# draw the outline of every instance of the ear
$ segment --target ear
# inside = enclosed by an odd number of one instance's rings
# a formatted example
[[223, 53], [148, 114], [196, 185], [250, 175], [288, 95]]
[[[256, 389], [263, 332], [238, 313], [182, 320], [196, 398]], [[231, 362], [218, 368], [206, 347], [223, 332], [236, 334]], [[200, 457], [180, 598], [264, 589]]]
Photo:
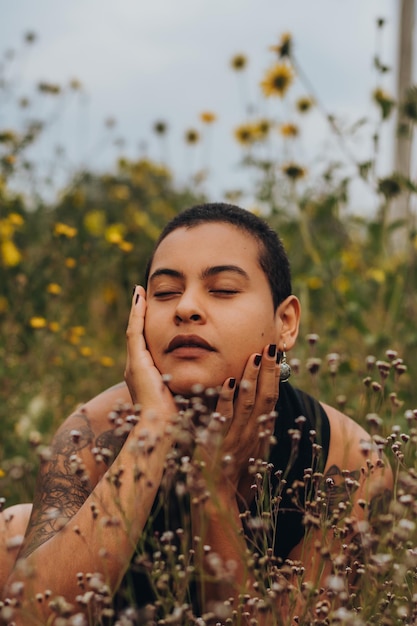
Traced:
[[277, 342], [278, 349], [282, 351], [285, 343], [285, 350], [290, 350], [294, 345], [298, 335], [299, 329], [301, 309], [300, 303], [297, 297], [293, 295], [289, 295], [279, 306], [276, 311], [276, 320]]

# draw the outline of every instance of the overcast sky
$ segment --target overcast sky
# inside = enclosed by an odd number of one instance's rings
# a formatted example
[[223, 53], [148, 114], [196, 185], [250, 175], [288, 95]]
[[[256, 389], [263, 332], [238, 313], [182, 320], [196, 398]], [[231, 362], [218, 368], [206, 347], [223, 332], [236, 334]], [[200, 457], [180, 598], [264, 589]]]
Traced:
[[[36, 83], [42, 80], [65, 85], [75, 77], [83, 84], [83, 95], [69, 102], [50, 132], [54, 144], [65, 144], [72, 165], [83, 162], [94, 168], [104, 166], [114, 158], [114, 150], [97, 147], [104, 133], [104, 120], [113, 116], [118, 122], [112, 134], [125, 140], [123, 152], [134, 158], [145, 150], [155, 159], [161, 158], [161, 148], [151, 130], [156, 119], [167, 120], [170, 130], [163, 156], [181, 179], [195, 167], [210, 165], [209, 193], [217, 198], [241, 181], [237, 164], [241, 155], [232, 134], [232, 128], [246, 119], [245, 107], [249, 102], [263, 114], [278, 113], [284, 122], [287, 112], [281, 103], [261, 100], [259, 87], [264, 71], [273, 63], [274, 57], [268, 47], [277, 42], [282, 32], [290, 31], [294, 38], [297, 59], [328, 112], [351, 122], [374, 111], [370, 94], [377, 81], [372, 62], [376, 49], [376, 19], [383, 16], [387, 21], [382, 40], [382, 61], [395, 66], [397, 18], [397, 0], [70, 0], [1, 0], [0, 40], [2, 51], [21, 49], [24, 32], [34, 31], [39, 38], [9, 69], [17, 80], [14, 96], [31, 96]], [[210, 140], [192, 162], [182, 140], [185, 128], [200, 127], [199, 114], [206, 109], [215, 112], [219, 119], [212, 129]], [[329, 146], [321, 116], [316, 111], [307, 122], [306, 135], [299, 142], [299, 156], [308, 167], [316, 154]], [[230, 57], [239, 52], [247, 54], [249, 65], [243, 82], [230, 69]], [[13, 124], [10, 103], [0, 108], [0, 128]], [[385, 88], [394, 91], [395, 75], [389, 73], [382, 82]], [[388, 139], [383, 146], [387, 168], [390, 161], [390, 143]], [[297, 84], [293, 94], [306, 93], [306, 89]], [[48, 144], [40, 158], [47, 159], [51, 149]]]

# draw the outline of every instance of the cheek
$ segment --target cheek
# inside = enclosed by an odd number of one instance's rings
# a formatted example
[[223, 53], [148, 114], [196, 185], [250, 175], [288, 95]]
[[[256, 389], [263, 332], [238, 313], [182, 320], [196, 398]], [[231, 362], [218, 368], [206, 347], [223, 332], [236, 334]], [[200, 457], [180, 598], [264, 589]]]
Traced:
[[151, 353], [156, 348], [158, 336], [156, 332], [156, 328], [153, 316], [149, 314], [149, 310], [147, 310], [145, 318], [144, 329], [144, 335], [147, 346]]

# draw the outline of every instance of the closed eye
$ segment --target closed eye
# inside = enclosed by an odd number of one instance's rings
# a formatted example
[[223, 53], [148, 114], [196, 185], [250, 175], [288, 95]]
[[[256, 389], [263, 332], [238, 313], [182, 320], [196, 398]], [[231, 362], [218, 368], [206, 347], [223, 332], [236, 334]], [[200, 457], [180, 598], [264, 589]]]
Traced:
[[155, 298], [162, 299], [173, 297], [180, 295], [180, 292], [176, 291], [158, 291], [160, 292], [155, 292], [153, 295]]
[[211, 292], [210, 293], [217, 295], [224, 296], [232, 296], [237, 294], [240, 293], [239, 290], [235, 290], [229, 289], [231, 290], [223, 289], [213, 289], [209, 291]]

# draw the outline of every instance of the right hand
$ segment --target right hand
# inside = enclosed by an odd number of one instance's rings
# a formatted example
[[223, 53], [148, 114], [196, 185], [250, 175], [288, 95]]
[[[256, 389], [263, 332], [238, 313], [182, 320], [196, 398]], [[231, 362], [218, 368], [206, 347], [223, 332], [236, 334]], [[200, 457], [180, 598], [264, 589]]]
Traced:
[[168, 419], [178, 412], [172, 394], [163, 380], [161, 374], [157, 368], [147, 347], [144, 335], [144, 325], [146, 310], [146, 292], [142, 286], [136, 286], [133, 294], [131, 310], [126, 333], [127, 341], [127, 358], [124, 377], [132, 399], [133, 404], [138, 404], [141, 408], [141, 415], [145, 417], [150, 416], [161, 417]]

